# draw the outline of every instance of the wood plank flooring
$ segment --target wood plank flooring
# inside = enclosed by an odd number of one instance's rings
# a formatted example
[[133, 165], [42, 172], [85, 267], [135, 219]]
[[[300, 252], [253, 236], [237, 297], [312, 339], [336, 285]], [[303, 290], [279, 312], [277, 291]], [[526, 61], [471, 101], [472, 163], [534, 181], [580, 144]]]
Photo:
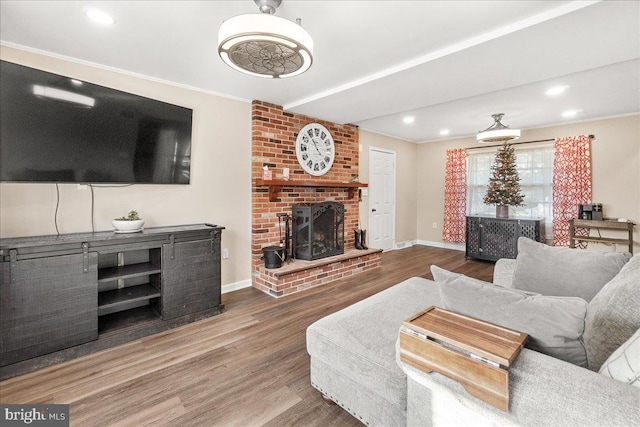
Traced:
[[413, 276], [432, 278], [429, 269], [432, 264], [491, 282], [494, 264], [482, 261], [464, 260], [464, 252], [420, 246], [384, 253], [381, 269], [277, 299], [251, 288], [222, 295], [227, 312], [217, 316], [1, 382], [0, 387], [0, 403], [69, 403], [71, 426], [278, 426], [362, 426], [359, 422], [338, 406], [325, 403], [309, 381], [309, 357], [306, 351], [305, 330], [314, 321]]

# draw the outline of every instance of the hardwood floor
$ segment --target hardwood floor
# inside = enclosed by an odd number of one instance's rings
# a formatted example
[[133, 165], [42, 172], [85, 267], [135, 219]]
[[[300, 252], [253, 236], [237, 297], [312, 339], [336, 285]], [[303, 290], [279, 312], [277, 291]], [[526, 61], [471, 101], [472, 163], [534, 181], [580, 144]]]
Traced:
[[251, 288], [222, 295], [226, 313], [5, 381], [0, 383], [0, 403], [70, 403], [70, 422], [76, 426], [165, 426], [361, 426], [359, 422], [338, 406], [327, 404], [309, 383], [309, 359], [305, 344], [305, 329], [314, 321], [413, 276], [432, 278], [429, 269], [432, 264], [491, 282], [494, 264], [489, 262], [465, 260], [463, 252], [420, 246], [383, 253], [382, 269], [278, 299]]

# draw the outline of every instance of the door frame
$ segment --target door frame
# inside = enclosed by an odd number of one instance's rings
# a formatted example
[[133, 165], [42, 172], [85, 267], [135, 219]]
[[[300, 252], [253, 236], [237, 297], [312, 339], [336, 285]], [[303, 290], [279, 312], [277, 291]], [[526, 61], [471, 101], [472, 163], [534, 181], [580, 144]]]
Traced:
[[[371, 185], [373, 182], [373, 152], [375, 151], [387, 154], [391, 154], [393, 157], [393, 183], [392, 187], [393, 191], [392, 200], [392, 209], [391, 216], [392, 214], [391, 235], [392, 243], [391, 248], [384, 250], [392, 250], [396, 249], [395, 233], [396, 231], [396, 199], [397, 193], [396, 188], [397, 176], [396, 160], [397, 156], [395, 150], [393, 150], [370, 146], [369, 149], [369, 192], [368, 215], [368, 224], [372, 224], [371, 197]], [[369, 241], [372, 240], [370, 234]]]

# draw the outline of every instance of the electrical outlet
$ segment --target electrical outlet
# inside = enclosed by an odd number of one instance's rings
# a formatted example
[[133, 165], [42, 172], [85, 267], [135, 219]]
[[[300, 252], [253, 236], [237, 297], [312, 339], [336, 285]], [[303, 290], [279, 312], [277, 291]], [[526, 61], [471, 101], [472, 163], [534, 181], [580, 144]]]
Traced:
[[437, 229], [437, 223], [435, 222], [432, 223], [432, 228], [435, 229]]
[[84, 184], [78, 184], [78, 190], [86, 190], [88, 189], [88, 185]]
[[229, 250], [227, 249], [223, 249], [222, 254], [222, 258], [224, 259], [228, 259], [229, 257]]

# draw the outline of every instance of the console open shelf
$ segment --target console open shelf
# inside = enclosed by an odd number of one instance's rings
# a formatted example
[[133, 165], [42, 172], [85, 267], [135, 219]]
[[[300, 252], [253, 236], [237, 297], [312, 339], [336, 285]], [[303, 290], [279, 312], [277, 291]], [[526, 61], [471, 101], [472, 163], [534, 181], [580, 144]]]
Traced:
[[348, 190], [349, 198], [353, 198], [358, 188], [368, 187], [368, 183], [350, 182], [322, 181], [323, 180], [299, 180], [295, 179], [285, 180], [267, 180], [259, 179], [255, 181], [255, 187], [268, 187], [269, 195], [269, 201], [272, 202], [277, 201], [278, 195], [282, 187], [301, 187], [324, 188], [343, 188]]
[[104, 282], [149, 275], [152, 274], [161, 273], [161, 267], [149, 262], [145, 263], [103, 268], [100, 268], [98, 274], [98, 283]]
[[149, 284], [142, 284], [108, 291], [100, 292], [98, 296], [98, 316], [109, 314], [119, 311], [125, 310], [130, 308], [131, 303], [140, 302], [146, 302], [152, 299], [161, 297], [161, 292], [153, 286]]

